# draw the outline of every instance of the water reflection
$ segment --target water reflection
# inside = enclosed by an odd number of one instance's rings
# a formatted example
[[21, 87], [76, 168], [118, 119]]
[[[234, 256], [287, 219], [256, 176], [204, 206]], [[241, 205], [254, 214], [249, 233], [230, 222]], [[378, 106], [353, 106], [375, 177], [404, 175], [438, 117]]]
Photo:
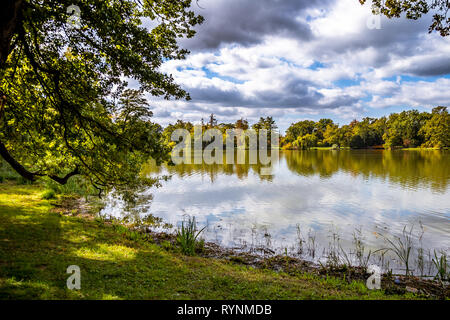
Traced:
[[[286, 163], [288, 169], [293, 173], [303, 176], [312, 176], [317, 175], [323, 179], [330, 178], [335, 174], [342, 171], [368, 179], [375, 177], [387, 180], [391, 183], [395, 183], [407, 188], [429, 188], [436, 192], [443, 192], [447, 190], [450, 179], [450, 151], [430, 150], [387, 151], [381, 150], [312, 150], [310, 151], [286, 151], [280, 152], [280, 161]], [[209, 165], [204, 163], [200, 164], [185, 164], [173, 166], [156, 167], [150, 163], [145, 167], [145, 174], [159, 174], [166, 173], [175, 174], [182, 177], [198, 174], [209, 178], [211, 182], [215, 181], [219, 175], [236, 175], [239, 180], [246, 179], [249, 174], [257, 174], [261, 180], [272, 180], [273, 176], [260, 175], [262, 164], [249, 164], [248, 152], [245, 152], [244, 164], [236, 164], [237, 158], [235, 156], [235, 164], [227, 164], [225, 155], [222, 164]]]
[[397, 183], [404, 187], [413, 188], [430, 187], [433, 191], [440, 192], [445, 192], [448, 186], [450, 174], [450, 157], [448, 152], [436, 150], [393, 151], [375, 150], [348, 150], [344, 151], [330, 150], [325, 151], [315, 150], [317, 151], [295, 152], [285, 152], [284, 154], [288, 167], [291, 171], [305, 176], [318, 174], [321, 178], [327, 178], [340, 171], [348, 172], [356, 176], [360, 175], [365, 179], [369, 179], [372, 177], [387, 179], [392, 183]]
[[[421, 245], [425, 248], [441, 248], [447, 251], [450, 247], [450, 192], [448, 184], [450, 180], [450, 153], [443, 151], [416, 150], [412, 151], [330, 150], [280, 151], [280, 159], [273, 167], [273, 174], [269, 176], [261, 175], [261, 165], [241, 164], [207, 165], [184, 165], [157, 167], [151, 164], [146, 167], [146, 173], [152, 175], [171, 174], [172, 179], [164, 183], [162, 188], [147, 191], [144, 195], [153, 194], [153, 201], [141, 205], [141, 213], [150, 206], [148, 212], [175, 225], [182, 220], [184, 214], [196, 216], [200, 224], [208, 226], [203, 236], [208, 240], [230, 247], [255, 247], [270, 244], [272, 248], [293, 253], [298, 251], [299, 231], [305, 238], [314, 237], [319, 252], [330, 244], [331, 231], [340, 233], [344, 247], [351, 248], [354, 229], [361, 226], [368, 248], [379, 248], [385, 245], [380, 235], [400, 236], [404, 226], [422, 223], [425, 231]], [[121, 216], [124, 211], [120, 204], [111, 201], [103, 213]]]

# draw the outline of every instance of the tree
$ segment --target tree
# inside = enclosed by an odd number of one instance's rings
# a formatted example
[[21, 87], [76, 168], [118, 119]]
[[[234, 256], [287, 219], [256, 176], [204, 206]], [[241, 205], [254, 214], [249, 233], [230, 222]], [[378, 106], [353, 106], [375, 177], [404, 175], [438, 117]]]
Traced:
[[430, 147], [441, 148], [450, 146], [450, 116], [447, 110], [447, 107], [440, 106], [433, 109], [431, 118], [429, 119], [421, 129], [421, 131], [425, 137], [425, 141], [422, 146], [426, 147]]
[[194, 126], [191, 122], [185, 122], [182, 120], [176, 120], [178, 121], [174, 124], [169, 124], [165, 129], [164, 127], [163, 133], [164, 141], [168, 144], [174, 146], [176, 143], [171, 140], [172, 138], [172, 133], [177, 129], [185, 129], [191, 133], [193, 132]]
[[351, 148], [357, 149], [362, 148], [365, 146], [365, 143], [363, 139], [360, 135], [357, 134], [352, 136], [349, 144]]
[[[361, 138], [361, 143], [357, 140], [352, 139], [353, 144], [357, 144], [357, 148], [372, 146], [382, 144], [382, 135], [380, 135], [379, 130], [375, 127], [375, 123], [377, 123], [376, 119], [366, 117], [359, 122], [357, 122], [353, 128], [353, 135]], [[350, 145], [352, 146], [352, 141]]]
[[[144, 93], [166, 98], [189, 99], [189, 95], [177, 85], [171, 75], [162, 74], [158, 69], [165, 60], [185, 58], [188, 52], [177, 45], [177, 37], [191, 37], [195, 34], [193, 27], [204, 20], [190, 10], [191, 0], [146, 0], [142, 1], [92, 0], [4, 0], [0, 17], [0, 154], [24, 179], [32, 180], [45, 176], [63, 184], [73, 175], [80, 174], [88, 178], [96, 188], [131, 186], [145, 181], [137, 178], [142, 162], [152, 156], [158, 163], [166, 158], [167, 153], [163, 146], [160, 127], [150, 122], [151, 113], [147, 111]], [[66, 9], [71, 5], [76, 5], [81, 11], [80, 27], [74, 27], [67, 23], [69, 16]], [[126, 78], [135, 80], [140, 86], [136, 91], [126, 90], [127, 85]], [[157, 25], [149, 31], [143, 24], [148, 19]]]
[[[335, 124], [327, 125], [327, 128], [324, 133], [324, 138], [323, 142], [329, 145], [336, 145], [340, 147], [346, 147], [350, 146], [350, 141], [353, 134], [353, 128], [349, 125], [345, 125], [341, 127]], [[355, 121], [351, 122], [355, 125]]]
[[324, 137], [324, 133], [329, 125], [333, 125], [333, 121], [330, 119], [320, 119], [315, 125], [315, 134], [317, 137], [319, 141], [323, 141]]
[[371, 126], [375, 132], [376, 135], [378, 140], [376, 144], [376, 145], [380, 145], [384, 143], [383, 140], [383, 135], [385, 134], [387, 127], [386, 123], [387, 121], [386, 117], [384, 115], [383, 117], [376, 119], [371, 125]]
[[300, 121], [296, 123], [291, 124], [291, 126], [287, 129], [286, 134], [287, 140], [290, 142], [294, 141], [299, 137], [301, 137], [307, 134], [312, 134], [317, 124], [313, 121], [307, 120], [303, 120], [305, 121]]
[[268, 116], [267, 118], [260, 117], [259, 121], [256, 124], [252, 125], [252, 128], [258, 132], [259, 132], [260, 129], [264, 129], [267, 130], [268, 133], [270, 133], [274, 130], [277, 129], [277, 126], [273, 117]]
[[317, 122], [315, 127], [319, 130], [323, 132], [326, 130], [327, 126], [332, 125], [334, 124], [332, 119], [328, 119], [325, 118], [321, 119]]
[[[269, 116], [265, 117], [267, 118], [260, 117], [259, 121], [255, 124], [252, 125], [252, 129], [255, 130], [256, 133], [259, 137], [260, 130], [266, 130], [267, 136], [267, 146], [269, 149], [272, 143], [272, 133], [278, 128], [273, 117]], [[261, 147], [259, 143], [259, 138], [258, 141], [258, 147]]]
[[312, 134], [306, 134], [306, 135], [299, 137], [298, 138], [293, 144], [294, 147], [304, 150], [317, 146], [318, 140], [317, 136]]
[[209, 117], [209, 123], [208, 121], [209, 128], [213, 128], [217, 126], [217, 120], [212, 112]]
[[[372, 0], [372, 12], [375, 14], [382, 14], [389, 18], [399, 18], [404, 13], [406, 14], [406, 18], [416, 20], [420, 18], [424, 15], [430, 12], [433, 12], [433, 18], [432, 23], [429, 27], [429, 33], [436, 31], [440, 33], [440, 35], [444, 37], [450, 35], [450, 17], [447, 17], [450, 7], [450, 0], [431, 0], [427, 1], [423, 0]], [[366, 2], [366, 0], [358, 0], [363, 6]]]
[[421, 113], [416, 110], [410, 110], [395, 114], [391, 114], [386, 123], [387, 128], [383, 137], [386, 147], [390, 148], [396, 146], [413, 147], [420, 146], [424, 140], [424, 136], [420, 130], [425, 123], [431, 116], [429, 113]]
[[249, 126], [248, 121], [241, 118], [242, 119], [237, 120], [235, 124], [235, 128], [238, 129], [244, 130], [248, 130]]
[[326, 127], [326, 129], [323, 134], [324, 138], [323, 142], [329, 145], [339, 145], [340, 140], [339, 137], [339, 126], [335, 124], [331, 124]]

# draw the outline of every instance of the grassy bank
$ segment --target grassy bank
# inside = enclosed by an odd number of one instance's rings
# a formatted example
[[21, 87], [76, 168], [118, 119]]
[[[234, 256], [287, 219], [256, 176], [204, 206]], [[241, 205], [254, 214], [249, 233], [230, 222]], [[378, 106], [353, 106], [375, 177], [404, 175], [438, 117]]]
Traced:
[[[0, 186], [0, 299], [408, 299], [415, 298], [413, 294], [399, 295], [387, 295], [382, 291], [369, 291], [363, 282], [356, 281], [350, 282], [331, 277], [324, 278], [305, 273], [290, 275], [267, 270], [255, 269], [223, 260], [184, 256], [180, 253], [166, 250], [157, 245], [138, 238], [132, 238], [110, 224], [72, 212], [66, 216], [53, 209], [58, 200], [42, 200], [44, 189], [36, 185], [19, 185], [14, 182], [2, 182]], [[81, 290], [70, 290], [66, 288], [66, 270], [69, 265], [78, 265], [81, 270]]]

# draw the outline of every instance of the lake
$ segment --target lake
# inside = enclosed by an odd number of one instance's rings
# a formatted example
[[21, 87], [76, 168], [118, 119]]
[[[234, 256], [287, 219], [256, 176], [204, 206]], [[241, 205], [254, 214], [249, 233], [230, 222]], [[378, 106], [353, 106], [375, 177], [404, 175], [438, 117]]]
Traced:
[[[355, 238], [362, 240], [367, 251], [387, 247], [386, 238], [404, 237], [404, 228], [412, 234], [413, 249], [412, 258], [417, 260], [417, 249], [423, 248], [428, 254], [428, 265], [421, 268], [421, 273], [432, 272], [431, 255], [434, 249], [449, 252], [450, 244], [450, 152], [433, 150], [310, 150], [306, 151], [280, 151], [280, 158], [273, 166], [272, 175], [261, 175], [261, 166], [245, 164], [225, 165], [181, 165], [157, 167], [150, 165], [146, 168], [148, 175], [170, 175], [171, 179], [162, 183], [162, 188], [153, 188], [143, 193], [141, 202], [133, 212], [142, 215], [151, 214], [178, 227], [187, 214], [196, 217], [199, 227], [207, 226], [202, 235], [205, 239], [227, 247], [252, 250], [263, 247], [270, 248], [279, 253], [286, 253], [315, 261], [325, 261], [331, 247], [345, 250], [354, 256]], [[375, 255], [371, 258], [373, 263], [382, 262], [384, 269], [401, 269], [398, 259], [391, 253]], [[110, 197], [102, 215], [124, 216], [123, 202]]]

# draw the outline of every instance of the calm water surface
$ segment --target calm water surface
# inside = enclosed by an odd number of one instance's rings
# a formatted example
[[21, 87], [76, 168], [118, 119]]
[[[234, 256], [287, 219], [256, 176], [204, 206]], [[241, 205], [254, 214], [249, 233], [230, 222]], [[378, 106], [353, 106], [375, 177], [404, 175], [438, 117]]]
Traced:
[[[318, 257], [323, 256], [332, 239], [332, 233], [339, 234], [343, 248], [351, 251], [353, 234], [357, 228], [362, 231], [367, 248], [375, 249], [386, 246], [381, 234], [388, 237], [401, 236], [403, 228], [414, 226], [413, 232], [417, 247], [428, 249], [442, 249], [448, 252], [450, 247], [450, 153], [446, 151], [419, 150], [415, 151], [335, 150], [313, 150], [309, 151], [282, 151], [271, 176], [260, 176], [260, 165], [181, 165], [170, 167], [148, 167], [148, 174], [173, 176], [161, 188], [149, 190], [142, 195], [153, 198], [140, 204], [137, 211], [142, 215], [151, 214], [177, 226], [188, 215], [196, 217], [200, 226], [207, 226], [203, 234], [204, 239], [229, 247], [254, 248], [260, 246], [268, 246], [279, 252], [299, 253], [299, 239], [314, 239]], [[125, 214], [121, 202], [110, 199], [104, 214], [119, 216]], [[420, 224], [424, 229], [423, 237], [419, 240], [421, 232]]]

